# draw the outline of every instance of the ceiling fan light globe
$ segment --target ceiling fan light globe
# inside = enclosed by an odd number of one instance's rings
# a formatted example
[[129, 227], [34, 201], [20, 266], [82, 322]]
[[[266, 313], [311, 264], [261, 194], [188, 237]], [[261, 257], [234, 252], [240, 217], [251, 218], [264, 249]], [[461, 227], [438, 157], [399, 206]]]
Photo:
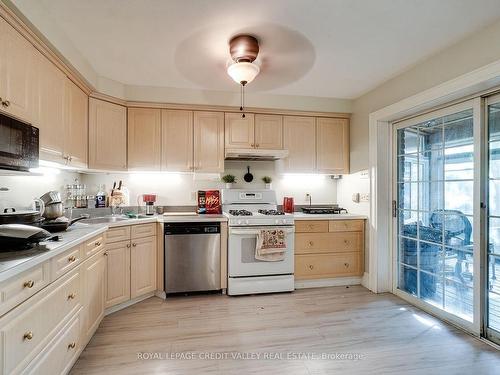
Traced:
[[260, 71], [260, 69], [258, 65], [247, 62], [238, 62], [240, 63], [235, 63], [231, 65], [227, 68], [227, 73], [233, 80], [239, 84], [243, 84], [245, 81], [245, 85], [253, 81]]

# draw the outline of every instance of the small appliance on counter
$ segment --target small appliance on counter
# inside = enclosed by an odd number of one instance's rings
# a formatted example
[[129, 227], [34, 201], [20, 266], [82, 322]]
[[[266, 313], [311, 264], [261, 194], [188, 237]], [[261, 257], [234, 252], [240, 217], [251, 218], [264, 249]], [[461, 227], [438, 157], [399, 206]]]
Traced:
[[155, 213], [155, 209], [154, 202], [155, 204], [157, 198], [156, 194], [143, 194], [142, 197], [143, 201], [146, 205], [146, 215], [154, 215]]
[[344, 213], [346, 214], [348, 213], [347, 209], [342, 208], [337, 205], [332, 205], [334, 206], [320, 207], [302, 207], [302, 212], [306, 214], [340, 214]]
[[283, 202], [283, 210], [286, 214], [287, 213], [293, 214], [295, 210], [294, 202], [294, 198], [292, 197], [284, 197]]
[[198, 196], [197, 200], [198, 204], [198, 214], [221, 214], [221, 207], [220, 194], [219, 190], [208, 190], [206, 191], [198, 191]]

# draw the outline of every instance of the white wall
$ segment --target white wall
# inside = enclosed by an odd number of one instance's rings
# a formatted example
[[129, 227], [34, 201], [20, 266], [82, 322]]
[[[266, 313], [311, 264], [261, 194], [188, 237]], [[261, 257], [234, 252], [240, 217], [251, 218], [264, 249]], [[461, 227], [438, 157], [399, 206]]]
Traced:
[[46, 173], [42, 176], [0, 176], [0, 188], [8, 188], [10, 191], [0, 191], [0, 209], [7, 207], [15, 207], [24, 208], [29, 207], [32, 199], [38, 197], [51, 190], [57, 190], [64, 192], [65, 185], [74, 183], [75, 178], [80, 176], [76, 173], [51, 169], [46, 169]]
[[[107, 190], [111, 189], [114, 181], [118, 182], [121, 179], [130, 192], [130, 204], [135, 205], [139, 195], [146, 193], [157, 193], [159, 205], [196, 205], [196, 190], [220, 189], [224, 187], [218, 174], [211, 175], [205, 174], [155, 173], [136, 173], [108, 174], [100, 173], [98, 174], [81, 174], [82, 183], [87, 184], [89, 193], [93, 194], [97, 192], [98, 185], [104, 183]], [[337, 202], [337, 182], [328, 176], [314, 175], [281, 175], [279, 162], [252, 162], [226, 161], [226, 173], [234, 174], [237, 178], [236, 188], [264, 189], [265, 185], [260, 179], [264, 176], [271, 176], [273, 180], [273, 189], [277, 191], [278, 203], [282, 202], [284, 196], [293, 196], [296, 204], [307, 204], [306, 193], [311, 193], [313, 204], [331, 204]], [[248, 164], [255, 179], [252, 183], [246, 183], [243, 179]]]
[[500, 59], [500, 21], [499, 21], [468, 37], [434, 55], [405, 72], [395, 77], [355, 100], [353, 104], [353, 114], [351, 120], [350, 137], [350, 166], [351, 172], [363, 170], [368, 168], [368, 118], [370, 113], [410, 96]]

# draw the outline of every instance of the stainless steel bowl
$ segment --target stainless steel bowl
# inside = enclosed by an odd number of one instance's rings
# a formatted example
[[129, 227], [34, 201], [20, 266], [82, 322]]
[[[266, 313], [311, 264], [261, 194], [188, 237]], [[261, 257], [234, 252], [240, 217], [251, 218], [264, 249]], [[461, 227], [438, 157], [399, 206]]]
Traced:
[[45, 204], [46, 205], [58, 203], [60, 203], [62, 202], [61, 197], [61, 195], [59, 191], [49, 191], [40, 197], [40, 198]]
[[49, 220], [55, 219], [64, 215], [64, 213], [63, 204], [61, 202], [57, 203], [47, 204], [44, 211], [43, 216], [44, 217]]

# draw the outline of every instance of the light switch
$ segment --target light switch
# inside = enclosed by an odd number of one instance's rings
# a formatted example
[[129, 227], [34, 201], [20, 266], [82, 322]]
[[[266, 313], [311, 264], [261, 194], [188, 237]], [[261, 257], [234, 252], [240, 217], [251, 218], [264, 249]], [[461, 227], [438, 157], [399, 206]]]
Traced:
[[352, 196], [352, 201], [356, 203], [359, 203], [360, 199], [360, 194], [358, 193], [354, 193]]

